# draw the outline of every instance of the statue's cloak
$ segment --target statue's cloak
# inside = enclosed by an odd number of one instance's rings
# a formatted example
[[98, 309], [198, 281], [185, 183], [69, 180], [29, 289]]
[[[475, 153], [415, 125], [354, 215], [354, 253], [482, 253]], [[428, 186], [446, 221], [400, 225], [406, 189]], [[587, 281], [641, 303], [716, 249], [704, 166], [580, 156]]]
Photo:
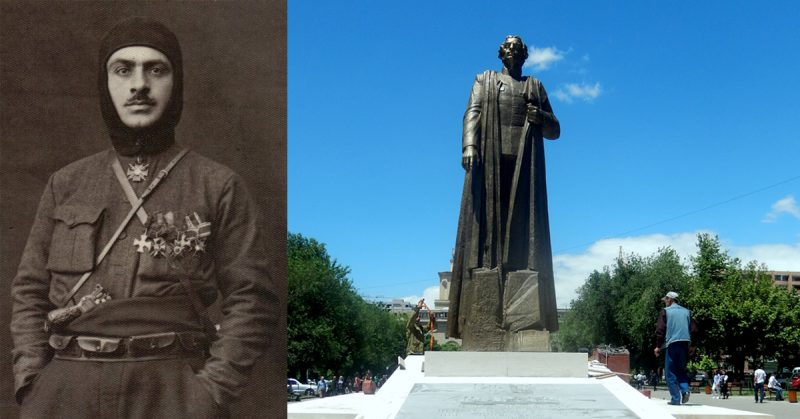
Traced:
[[[472, 295], [462, 286], [476, 268], [497, 269], [501, 293], [509, 259], [522, 254], [522, 269], [538, 271], [540, 304], [543, 318], [537, 323], [550, 332], [558, 330], [549, 228], [543, 137], [541, 127], [524, 122], [524, 137], [519, 143], [508, 205], [507, 228], [501, 228], [500, 175], [501, 151], [499, 108], [498, 100], [500, 85], [496, 72], [489, 70], [477, 76], [464, 119], [465, 135], [477, 135], [474, 139], [481, 163], [466, 172], [462, 195], [454, 256], [447, 327], [447, 336], [460, 338], [467, 320], [463, 314], [465, 305], [480, 302], [482, 296]], [[541, 82], [529, 76], [524, 87], [527, 100], [552, 116], [552, 110]], [[468, 125], [476, 127], [474, 134], [468, 134]], [[503, 301], [494, 302], [502, 307]]]

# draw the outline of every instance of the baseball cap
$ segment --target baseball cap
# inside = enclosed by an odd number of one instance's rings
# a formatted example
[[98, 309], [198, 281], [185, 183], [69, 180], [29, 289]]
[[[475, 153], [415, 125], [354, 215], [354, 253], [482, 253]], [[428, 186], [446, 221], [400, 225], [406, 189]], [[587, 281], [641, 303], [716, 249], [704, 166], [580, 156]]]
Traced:
[[671, 298], [669, 299], [677, 300], [678, 298], [678, 293], [671, 291], [667, 293], [662, 299]]

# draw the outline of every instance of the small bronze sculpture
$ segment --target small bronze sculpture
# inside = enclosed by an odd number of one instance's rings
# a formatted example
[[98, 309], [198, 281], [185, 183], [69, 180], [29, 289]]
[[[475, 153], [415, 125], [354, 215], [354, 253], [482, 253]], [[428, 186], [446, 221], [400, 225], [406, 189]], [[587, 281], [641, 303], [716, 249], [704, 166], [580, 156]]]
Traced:
[[528, 56], [527, 47], [519, 36], [509, 35], [500, 46], [498, 56], [503, 62], [502, 73], [489, 70], [477, 76], [473, 85], [463, 123], [462, 164], [466, 172], [459, 219], [450, 296], [448, 336], [462, 338], [464, 350], [491, 351], [549, 351], [546, 332], [558, 330], [548, 216], [543, 138], [556, 139], [560, 136], [560, 125], [553, 112], [545, 90], [541, 83], [532, 77], [522, 75], [522, 66]]
[[424, 299], [421, 299], [415, 307], [414, 306], [413, 312], [407, 323], [406, 332], [406, 341], [407, 339], [406, 352], [407, 355], [416, 355], [424, 353], [424, 345], [426, 331], [420, 320], [420, 310], [425, 306]]

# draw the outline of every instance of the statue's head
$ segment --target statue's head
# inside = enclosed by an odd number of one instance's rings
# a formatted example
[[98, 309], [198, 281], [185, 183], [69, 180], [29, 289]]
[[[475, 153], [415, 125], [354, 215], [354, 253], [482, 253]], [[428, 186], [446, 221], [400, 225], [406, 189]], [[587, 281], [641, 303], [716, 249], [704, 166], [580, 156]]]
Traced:
[[528, 48], [519, 35], [508, 35], [500, 46], [498, 52], [498, 56], [502, 61], [505, 67], [510, 69], [517, 68], [521, 68], [522, 65], [528, 57]]

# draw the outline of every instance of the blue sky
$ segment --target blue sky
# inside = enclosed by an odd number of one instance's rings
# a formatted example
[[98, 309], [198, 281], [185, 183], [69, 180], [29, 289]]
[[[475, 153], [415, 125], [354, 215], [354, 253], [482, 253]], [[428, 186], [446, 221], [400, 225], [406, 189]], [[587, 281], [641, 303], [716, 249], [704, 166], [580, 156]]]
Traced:
[[352, 269], [351, 280], [362, 295], [389, 298], [434, 296], [439, 271], [447, 271], [454, 243], [463, 174], [460, 164], [462, 117], [474, 76], [487, 69], [501, 69], [496, 50], [506, 34], [520, 34], [533, 52], [523, 72], [541, 79], [563, 128], [560, 140], [546, 143], [548, 194], [558, 305], [565, 308], [590, 271], [611, 263], [620, 250], [648, 255], [659, 247], [671, 246], [687, 257], [693, 253], [697, 232], [716, 233], [732, 255], [765, 263], [774, 270], [800, 270], [800, 24], [800, 3], [716, 1], [515, 2], [386, 2], [313, 2], [288, 0], [288, 228], [325, 243], [331, 256]]

